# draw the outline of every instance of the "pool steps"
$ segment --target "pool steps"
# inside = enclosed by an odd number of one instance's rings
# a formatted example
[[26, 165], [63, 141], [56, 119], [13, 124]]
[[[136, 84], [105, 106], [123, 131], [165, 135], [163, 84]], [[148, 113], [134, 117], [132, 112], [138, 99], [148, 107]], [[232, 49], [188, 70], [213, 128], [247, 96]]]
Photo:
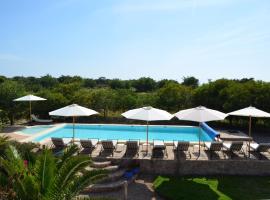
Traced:
[[97, 162], [94, 161], [91, 165], [91, 167], [96, 168], [103, 168], [111, 165], [111, 161]]
[[91, 165], [91, 166], [87, 168], [87, 170], [92, 169], [90, 170], [97, 169], [105, 169], [110, 171], [107, 177], [106, 177], [99, 181], [95, 184], [92, 184], [85, 188], [82, 193], [91, 195], [91, 193], [109, 192], [115, 190], [123, 188], [126, 183], [129, 184], [133, 182], [136, 179], [137, 175], [135, 175], [130, 179], [127, 181], [124, 177], [125, 172], [126, 174], [127, 169], [125, 168], [121, 168], [117, 165], [112, 165], [111, 161], [94, 161]]

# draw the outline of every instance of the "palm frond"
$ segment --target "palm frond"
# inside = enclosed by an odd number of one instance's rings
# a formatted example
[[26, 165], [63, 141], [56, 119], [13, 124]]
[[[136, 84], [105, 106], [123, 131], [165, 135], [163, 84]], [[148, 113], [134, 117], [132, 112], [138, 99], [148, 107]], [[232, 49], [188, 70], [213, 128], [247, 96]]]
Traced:
[[9, 137], [4, 135], [5, 136], [0, 136], [0, 148], [3, 144], [4, 145], [8, 144], [10, 138]]
[[0, 157], [3, 157], [5, 155], [5, 151], [7, 147], [9, 144], [9, 137], [7, 136], [0, 136]]
[[54, 179], [54, 182], [50, 188], [48, 192], [48, 197], [52, 199], [61, 199], [61, 195], [62, 197], [66, 192], [66, 185], [69, 185], [76, 177], [78, 173], [82, 171], [85, 167], [90, 165], [91, 161], [90, 157], [85, 156], [81, 156], [77, 155], [79, 156], [72, 156], [71, 158], [67, 159], [61, 168], [57, 171], [57, 175]]
[[8, 173], [10, 175], [8, 176], [13, 176], [13, 174], [18, 173], [22, 173], [25, 169], [25, 167], [23, 161], [20, 156], [15, 147], [9, 145], [5, 151], [5, 155], [4, 155], [2, 160], [1, 163], [2, 169]]
[[53, 180], [55, 176], [56, 169], [55, 159], [53, 155], [50, 150], [45, 149], [42, 153], [37, 159], [34, 167], [34, 171], [36, 178], [40, 183], [40, 188], [41, 194], [45, 194], [50, 185]]
[[19, 198], [17, 199], [24, 200], [35, 200], [39, 199], [39, 186], [37, 181], [36, 183], [35, 177], [32, 175], [28, 173], [26, 174], [25, 174], [21, 177], [17, 177], [17, 179], [13, 187], [16, 194]]
[[35, 160], [37, 156], [33, 151], [33, 149], [39, 148], [38, 147], [38, 145], [34, 143], [30, 142], [26, 143], [20, 143], [16, 141], [11, 141], [10, 143], [16, 148], [20, 155], [21, 155], [22, 159], [27, 160], [29, 164], [34, 164]]
[[59, 168], [63, 167], [61, 166], [74, 155], [78, 153], [79, 149], [79, 147], [77, 145], [73, 144], [69, 146], [65, 149], [65, 150], [63, 155], [59, 158], [59, 162], [57, 163], [57, 167]]

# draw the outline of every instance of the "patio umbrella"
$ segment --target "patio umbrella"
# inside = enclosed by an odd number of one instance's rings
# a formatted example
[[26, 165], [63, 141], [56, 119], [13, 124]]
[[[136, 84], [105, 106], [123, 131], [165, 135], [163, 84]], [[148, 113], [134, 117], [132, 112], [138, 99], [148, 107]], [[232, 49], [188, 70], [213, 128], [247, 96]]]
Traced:
[[148, 142], [149, 122], [152, 121], [169, 120], [174, 117], [173, 116], [173, 115], [164, 110], [162, 110], [148, 106], [149, 107], [144, 107], [127, 111], [121, 114], [123, 116], [126, 118], [130, 119], [146, 121], [147, 125], [147, 131], [146, 129], [147, 139], [147, 143], [146, 141], [147, 147], [147, 152], [148, 150]]
[[[184, 110], [182, 110], [174, 114], [179, 120], [185, 120], [190, 121], [199, 122], [199, 127], [201, 123], [206, 122], [220, 120], [224, 120], [227, 116], [227, 114], [221, 112], [216, 110], [211, 109], [201, 106], [198, 107]], [[200, 154], [200, 143], [201, 137], [200, 139], [201, 133], [201, 129], [199, 129], [199, 156]]]
[[72, 105], [67, 106], [56, 110], [48, 113], [50, 114], [48, 115], [55, 116], [72, 117], [73, 119], [73, 140], [74, 142], [75, 134], [75, 117], [84, 116], [88, 116], [96, 114], [98, 114], [98, 112], [94, 111], [94, 110], [83, 107], [76, 104], [72, 104]]
[[32, 107], [32, 101], [42, 101], [46, 100], [46, 99], [30, 94], [31, 95], [27, 95], [13, 100], [14, 101], [28, 101], [29, 103], [29, 108], [30, 114], [29, 117], [30, 115], [30, 120], [31, 122]]
[[[270, 118], [270, 113], [268, 113], [264, 111], [263, 111], [251, 106], [249, 106], [249, 107], [228, 113], [228, 115], [238, 116], [242, 116], [249, 117], [249, 137], [251, 137], [252, 119], [252, 117], [261, 118]], [[249, 158], [250, 156], [250, 140], [249, 142]]]

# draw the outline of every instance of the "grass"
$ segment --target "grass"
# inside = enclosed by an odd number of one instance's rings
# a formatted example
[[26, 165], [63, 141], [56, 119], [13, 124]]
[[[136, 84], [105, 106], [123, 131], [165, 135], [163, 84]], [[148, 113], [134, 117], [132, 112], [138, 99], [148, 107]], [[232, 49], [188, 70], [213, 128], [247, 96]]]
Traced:
[[160, 176], [155, 179], [154, 183], [154, 187], [157, 193], [166, 199], [175, 200], [181, 199], [198, 200], [198, 199], [203, 200], [247, 200], [266, 199], [270, 199], [270, 177], [249, 177], [235, 176], [213, 177], [173, 177], [168, 177]]

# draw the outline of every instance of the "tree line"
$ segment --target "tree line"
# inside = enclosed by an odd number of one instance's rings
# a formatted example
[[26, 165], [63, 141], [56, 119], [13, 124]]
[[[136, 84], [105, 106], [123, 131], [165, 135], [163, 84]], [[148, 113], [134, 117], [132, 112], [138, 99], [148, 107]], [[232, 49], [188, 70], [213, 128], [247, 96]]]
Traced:
[[[270, 83], [252, 79], [242, 79], [238, 80], [224, 79], [220, 79], [213, 81], [209, 80], [207, 83], [199, 84], [199, 80], [194, 77], [184, 77], [181, 82], [174, 80], [165, 79], [157, 81], [149, 77], [144, 77], [137, 79], [130, 80], [110, 79], [103, 77], [96, 79], [83, 78], [79, 76], [62, 76], [58, 78], [48, 75], [40, 77], [23, 77], [19, 76], [8, 78], [4, 76], [0, 76], [0, 99], [1, 119], [12, 124], [15, 120], [23, 118], [27, 116], [27, 104], [12, 101], [14, 99], [30, 93], [40, 96], [47, 99], [47, 101], [35, 103], [33, 105], [34, 113], [43, 117], [48, 117], [48, 112], [54, 110], [72, 103], [76, 103], [98, 111], [103, 118], [118, 117], [123, 112], [129, 109], [150, 105], [159, 108], [164, 109], [172, 113], [176, 112], [181, 109], [202, 105], [225, 112], [229, 112], [252, 105], [270, 113]], [[263, 125], [268, 126], [268, 122], [263, 121]]]

